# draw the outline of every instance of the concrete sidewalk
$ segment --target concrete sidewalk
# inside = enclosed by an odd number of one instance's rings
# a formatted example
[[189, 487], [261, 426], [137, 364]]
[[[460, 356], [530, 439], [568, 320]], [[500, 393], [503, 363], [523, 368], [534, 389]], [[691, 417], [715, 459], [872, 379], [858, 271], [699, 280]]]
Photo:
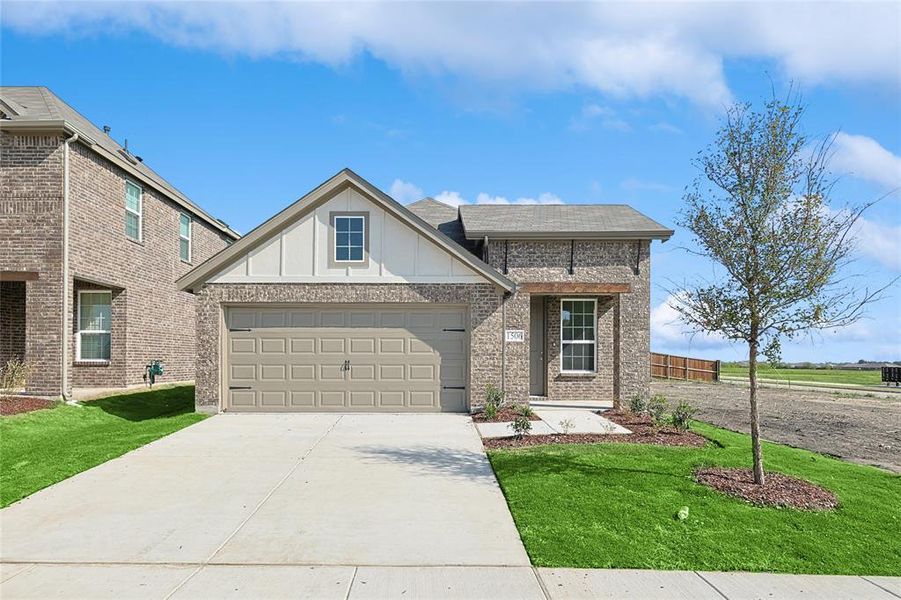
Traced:
[[308, 565], [74, 564], [7, 564], [0, 565], [0, 595], [6, 600], [25, 598], [149, 598], [315, 598], [336, 599], [397, 598], [426, 598], [561, 599], [565, 598], [620, 599], [716, 599], [794, 599], [799, 598], [872, 600], [901, 598], [901, 578], [879, 577], [823, 576], [665, 571], [565, 569], [536, 569], [528, 567], [466, 566], [312, 566]]

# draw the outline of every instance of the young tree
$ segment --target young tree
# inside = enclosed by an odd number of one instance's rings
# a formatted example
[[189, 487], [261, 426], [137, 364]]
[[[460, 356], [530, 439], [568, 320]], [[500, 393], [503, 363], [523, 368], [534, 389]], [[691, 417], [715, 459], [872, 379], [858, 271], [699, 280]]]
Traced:
[[699, 249], [690, 251], [716, 262], [724, 272], [714, 280], [694, 284], [674, 295], [674, 306], [681, 318], [693, 331], [713, 333], [748, 344], [751, 433], [755, 483], [763, 485], [765, 480], [760, 444], [757, 391], [758, 358], [761, 354], [773, 361], [778, 360], [781, 340], [812, 330], [845, 326], [859, 319], [865, 306], [880, 297], [885, 287], [875, 291], [857, 288], [845, 271], [854, 251], [853, 225], [870, 204], [833, 210], [829, 200], [834, 182], [827, 168], [831, 137], [814, 146], [799, 128], [804, 109], [797, 97], [791, 94], [785, 102], [774, 98], [758, 111], [749, 104], [738, 104], [729, 108], [713, 144], [699, 154], [695, 164], [702, 173], [686, 191], [684, 207], [677, 222], [693, 234]]

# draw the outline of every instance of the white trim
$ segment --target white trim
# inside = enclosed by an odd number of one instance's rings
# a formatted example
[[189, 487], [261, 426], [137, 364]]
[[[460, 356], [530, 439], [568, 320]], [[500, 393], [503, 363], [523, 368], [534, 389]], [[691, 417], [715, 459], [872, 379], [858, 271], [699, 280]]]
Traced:
[[[334, 215], [334, 232], [333, 245], [331, 249], [333, 254], [333, 262], [337, 264], [362, 264], [367, 262], [366, 250], [367, 246], [366, 230], [367, 230], [367, 215], [346, 214], [342, 215]], [[359, 220], [363, 223], [362, 230], [362, 258], [358, 260], [339, 260], [337, 252], [338, 247], [337, 240], [338, 231], [337, 224], [339, 219], [354, 219]], [[348, 248], [348, 252], [357, 245], [351, 244], [348, 237], [348, 245], [343, 247]], [[350, 230], [348, 230], [347, 235], [350, 236]]]
[[[597, 298], [560, 298], [560, 373], [568, 375], [588, 375], [597, 373], [597, 350], [598, 346], [597, 309]], [[575, 302], [591, 302], [593, 306], [592, 317], [593, 340], [563, 340], [563, 306], [566, 301]], [[593, 345], [594, 349], [594, 369], [590, 370], [565, 370], [563, 366], [564, 353], [563, 349], [564, 344]]]
[[[111, 339], [112, 303], [112, 294], [111, 290], [105, 289], [87, 289], [83, 290], [78, 290], [77, 312], [76, 319], [76, 355], [76, 362], [85, 363], [96, 363], [105, 364], [111, 361], [112, 348], [110, 343], [110, 359], [85, 359], [81, 357], [81, 337], [82, 333], [97, 334], [109, 334]], [[81, 322], [82, 294], [107, 294], [110, 298], [110, 329], [106, 330], [81, 330]]]
[[[143, 242], [143, 187], [129, 178], [125, 178], [125, 212], [138, 216], [138, 237], [136, 238], [129, 235], [126, 228], [126, 236], [130, 239], [139, 242]], [[138, 211], [134, 211], [128, 207], [128, 185], [131, 185], [137, 188], [139, 192], [138, 197]]]
[[[179, 227], [178, 231], [179, 235], [179, 257], [182, 262], [191, 263], [193, 256], [193, 246], [192, 242], [193, 232], [193, 220], [190, 214], [183, 212], [181, 212], [179, 216]], [[188, 221], [188, 236], [184, 237], [181, 232], [182, 217], [187, 217]], [[187, 258], [181, 257], [181, 240], [187, 240], [188, 244], [188, 254]]]

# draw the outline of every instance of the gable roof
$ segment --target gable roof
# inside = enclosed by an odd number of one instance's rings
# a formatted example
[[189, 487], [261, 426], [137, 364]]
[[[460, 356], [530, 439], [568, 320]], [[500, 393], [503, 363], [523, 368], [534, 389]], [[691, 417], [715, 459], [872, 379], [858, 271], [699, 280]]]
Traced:
[[462, 246], [469, 249], [469, 243], [465, 236], [462, 224], [459, 219], [458, 208], [451, 206], [428, 197], [406, 206], [409, 210]]
[[175, 203], [235, 240], [241, 236], [225, 223], [209, 214], [149, 167], [129, 153], [112, 138], [47, 88], [38, 86], [1, 86], [0, 91], [0, 110], [5, 116], [0, 122], [2, 130], [61, 130], [79, 134], [79, 141], [100, 154], [139, 180], [162, 193]]
[[620, 204], [588, 205], [465, 205], [458, 207], [466, 238], [472, 240], [485, 238], [552, 239], [660, 239], [664, 241], [674, 235], [672, 231], [629, 206]]
[[477, 258], [456, 242], [351, 170], [346, 168], [341, 171], [238, 240], [180, 278], [176, 283], [180, 290], [192, 291], [220, 272], [231, 263], [268, 240], [298, 219], [346, 188], [353, 186], [371, 201], [410, 226], [493, 283], [508, 291], [513, 291], [516, 287], [514, 282], [492, 267]]

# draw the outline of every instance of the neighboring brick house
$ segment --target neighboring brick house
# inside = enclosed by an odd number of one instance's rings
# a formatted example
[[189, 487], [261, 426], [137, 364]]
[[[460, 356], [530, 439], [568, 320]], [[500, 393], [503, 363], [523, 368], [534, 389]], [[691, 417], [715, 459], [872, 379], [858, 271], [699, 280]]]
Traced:
[[178, 281], [180, 287], [197, 295], [197, 409], [208, 411], [466, 411], [482, 405], [488, 384], [503, 388], [509, 401], [527, 402], [536, 395], [551, 400], [615, 400], [649, 392], [650, 248], [653, 240], [667, 240], [673, 232], [624, 205], [507, 206], [464, 206], [459, 209], [426, 198], [405, 208], [350, 170], [344, 170]]
[[56, 396], [84, 388], [115, 388], [141, 383], [145, 365], [152, 360], [164, 361], [164, 382], [194, 379], [195, 327], [194, 297], [177, 289], [174, 281], [239, 237], [233, 230], [198, 207], [142, 162], [45, 87], [1, 87], [0, 92], [0, 367], [13, 358], [23, 359], [33, 367], [25, 390], [32, 394]]

